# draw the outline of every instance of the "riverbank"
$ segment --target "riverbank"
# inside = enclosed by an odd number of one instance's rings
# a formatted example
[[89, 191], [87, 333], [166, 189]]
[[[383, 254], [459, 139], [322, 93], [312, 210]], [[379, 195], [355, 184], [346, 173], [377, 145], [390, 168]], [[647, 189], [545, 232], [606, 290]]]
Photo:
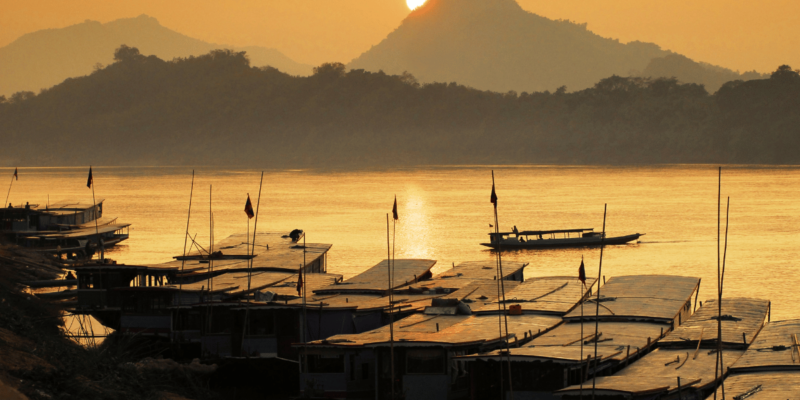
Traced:
[[56, 261], [9, 244], [0, 244], [0, 398], [16, 400], [25, 399], [190, 399], [203, 400], [217, 397], [208, 387], [208, 372], [212, 369], [205, 366], [179, 365], [170, 362], [147, 359], [153, 355], [140, 352], [137, 343], [112, 337], [95, 347], [83, 347], [66, 337], [63, 319], [64, 303], [41, 300], [25, 290], [20, 281], [54, 279], [64, 274]]

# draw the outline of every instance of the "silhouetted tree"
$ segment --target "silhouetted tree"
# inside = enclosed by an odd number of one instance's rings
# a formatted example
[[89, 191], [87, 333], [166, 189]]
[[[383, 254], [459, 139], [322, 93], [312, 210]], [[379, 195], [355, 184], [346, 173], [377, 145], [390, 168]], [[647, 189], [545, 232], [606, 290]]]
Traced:
[[130, 62], [139, 61], [145, 58], [140, 52], [138, 48], [132, 47], [122, 44], [119, 48], [115, 50], [114, 55], [114, 60], [117, 62]]

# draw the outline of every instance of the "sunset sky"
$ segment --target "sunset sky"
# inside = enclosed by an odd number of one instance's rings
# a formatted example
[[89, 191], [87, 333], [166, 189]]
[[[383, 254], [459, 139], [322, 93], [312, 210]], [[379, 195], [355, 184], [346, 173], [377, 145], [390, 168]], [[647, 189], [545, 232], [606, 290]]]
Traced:
[[[162, 25], [192, 37], [211, 42], [239, 46], [256, 45], [275, 48], [299, 62], [316, 65], [328, 61], [348, 62], [377, 43], [398, 26], [409, 12], [405, 0], [244, 0], [231, 1], [209, 0], [32, 0], [20, 1], [4, 0], [0, 17], [0, 46], [5, 46], [24, 34], [42, 29], [66, 27], [89, 19], [103, 22], [146, 14], [158, 19]], [[637, 40], [654, 43], [697, 60], [741, 71], [752, 70], [771, 72], [780, 64], [789, 64], [800, 69], [800, 0], [682, 0], [660, 1], [622, 0], [591, 1], [587, 0], [517, 0], [524, 9], [552, 19], [565, 19], [588, 24], [588, 29], [604, 37], [616, 38], [623, 42]]]

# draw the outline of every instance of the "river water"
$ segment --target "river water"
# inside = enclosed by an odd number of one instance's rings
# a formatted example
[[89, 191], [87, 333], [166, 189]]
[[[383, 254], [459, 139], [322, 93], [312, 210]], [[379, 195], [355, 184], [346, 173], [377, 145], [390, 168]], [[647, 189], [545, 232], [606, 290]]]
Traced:
[[[499, 202], [498, 210], [501, 230], [509, 230], [514, 224], [521, 230], [572, 228], [602, 228], [604, 203], [608, 205], [606, 228], [610, 236], [646, 232], [638, 244], [606, 247], [602, 274], [607, 277], [636, 274], [675, 274], [701, 277], [700, 300], [715, 298], [717, 270], [717, 167], [684, 165], [645, 167], [486, 166], [437, 167], [379, 171], [329, 172], [309, 170], [265, 170], [257, 230], [286, 233], [295, 228], [305, 229], [308, 242], [333, 243], [329, 256], [329, 271], [350, 277], [386, 258], [386, 219], [396, 194], [400, 219], [396, 226], [396, 258], [428, 258], [438, 260], [434, 273], [463, 261], [493, 259], [493, 253], [478, 243], [485, 242], [494, 216], [489, 200], [494, 168]], [[724, 236], [726, 197], [731, 196], [730, 219], [724, 292], [726, 297], [757, 297], [773, 301], [772, 320], [800, 318], [800, 307], [793, 306], [800, 298], [794, 280], [800, 235], [800, 168], [725, 166], [722, 179], [722, 228]], [[96, 199], [105, 199], [104, 216], [118, 216], [120, 222], [132, 223], [130, 239], [108, 252], [106, 256], [128, 264], [149, 264], [169, 261], [183, 249], [192, 178], [192, 169], [171, 167], [94, 167]], [[204, 169], [196, 170], [189, 232], [201, 243], [209, 243], [209, 212], [214, 214], [214, 234], [217, 239], [248, 230], [247, 218], [243, 210], [248, 192], [257, 206], [261, 170]], [[88, 168], [20, 168], [20, 179], [13, 182], [9, 201], [15, 204], [67, 200], [92, 202], [92, 190], [86, 187]], [[526, 276], [575, 275], [583, 256], [588, 274], [597, 276], [600, 249], [584, 248], [503, 252], [503, 259], [527, 262]], [[0, 169], [0, 176], [11, 176], [14, 170]]]

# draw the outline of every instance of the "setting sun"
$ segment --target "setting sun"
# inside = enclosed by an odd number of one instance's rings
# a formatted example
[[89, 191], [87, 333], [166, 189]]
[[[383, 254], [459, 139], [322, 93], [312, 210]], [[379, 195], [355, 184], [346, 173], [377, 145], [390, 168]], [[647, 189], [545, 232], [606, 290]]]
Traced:
[[413, 10], [424, 4], [426, 0], [406, 0], [408, 8], [412, 10]]

